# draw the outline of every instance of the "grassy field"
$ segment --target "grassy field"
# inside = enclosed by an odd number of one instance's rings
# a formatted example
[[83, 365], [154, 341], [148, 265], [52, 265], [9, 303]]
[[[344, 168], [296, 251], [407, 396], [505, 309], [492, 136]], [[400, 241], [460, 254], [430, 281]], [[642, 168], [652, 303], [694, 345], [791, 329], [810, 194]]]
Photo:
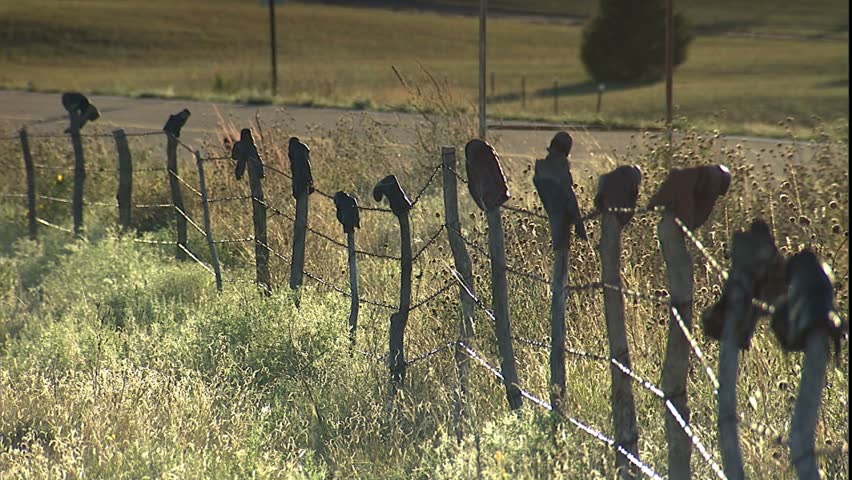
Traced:
[[[154, 95], [384, 109], [410, 109], [411, 92], [402, 86], [390, 67], [395, 66], [413, 89], [431, 82], [424, 70], [450, 87], [456, 106], [470, 113], [475, 109], [477, 85], [477, 19], [462, 16], [288, 2], [278, 8], [279, 66], [279, 98], [269, 96], [268, 22], [263, 4], [222, 0], [199, 2], [132, 1], [118, 2], [34, 0], [25, 2], [0, 1], [0, 39], [6, 47], [0, 53], [0, 87], [56, 91], [69, 89], [127, 95]], [[703, 34], [695, 38], [685, 64], [675, 72], [675, 111], [680, 123], [732, 133], [784, 134], [779, 123], [790, 116], [807, 129], [818, 123], [828, 125], [842, 137], [848, 137], [848, 3], [829, 0], [816, 4], [752, 2], [684, 2], [678, 5]], [[664, 115], [664, 85], [610, 86], [604, 96], [600, 115], [596, 114], [596, 92], [579, 60], [580, 26], [529, 22], [499, 17], [489, 21], [489, 70], [495, 74], [495, 89], [490, 94], [489, 116], [647, 126], [659, 124]], [[593, 12], [595, 2], [587, 0], [573, 5], [571, 13], [584, 18]], [[540, 1], [527, 7], [533, 12], [552, 13], [555, 2]], [[731, 32], [783, 35], [791, 38], [730, 36]], [[522, 109], [520, 99], [521, 77], [526, 77], [527, 103]], [[559, 113], [554, 113], [554, 78], [559, 82]], [[512, 11], [512, 2], [496, 3], [495, 8]]]
[[[43, 228], [38, 244], [26, 240], [23, 202], [5, 197], [0, 205], [0, 478], [341, 478], [396, 479], [614, 478], [613, 451], [566, 423], [552, 439], [550, 415], [528, 403], [519, 414], [508, 413], [503, 388], [483, 369], [472, 365], [469, 434], [458, 444], [453, 433], [453, 400], [457, 378], [452, 355], [447, 351], [409, 368], [404, 387], [393, 404], [387, 400], [387, 367], [366, 357], [347, 353], [348, 299], [306, 278], [298, 311], [286, 286], [288, 265], [275, 259], [272, 268], [277, 291], [267, 299], [248, 284], [226, 283], [223, 294], [216, 294], [211, 276], [197, 264], [175, 262], [171, 249], [114, 239], [115, 209], [92, 206], [86, 210], [86, 240], [75, 242], [64, 234]], [[836, 301], [841, 312], [848, 312], [849, 144], [823, 135], [815, 157], [803, 162], [794, 144], [768, 147], [759, 164], [746, 164], [739, 149], [711, 149], [715, 138], [688, 129], [669, 164], [653, 136], [615, 163], [638, 162], [645, 173], [638, 203], [643, 206], [670, 166], [724, 163], [733, 171], [733, 183], [697, 236], [724, 265], [727, 240], [757, 217], [767, 220], [785, 256], [810, 246], [836, 270]], [[432, 145], [462, 145], [475, 134], [469, 117], [460, 113], [421, 133], [425, 147], [389, 145], [383, 128], [356, 116], [302, 138], [311, 146], [316, 185], [330, 193], [339, 188], [355, 193], [363, 205], [376, 206], [369, 193], [377, 179], [394, 172], [412, 196], [437, 164]], [[760, 321], [750, 352], [742, 356], [738, 395], [742, 449], [749, 478], [795, 479], [788, 449], [752, 431], [765, 426], [786, 438], [801, 371], [801, 354], [782, 354], [765, 318]], [[818, 461], [826, 479], [849, 478], [848, 344], [842, 344], [839, 364], [830, 364], [817, 431]], [[568, 413], [606, 433], [611, 432], [608, 365], [568, 356]], [[664, 268], [655, 235], [655, 215], [636, 216], [624, 232], [623, 282], [631, 288], [652, 293], [665, 288]], [[651, 304], [626, 302], [626, 319], [633, 366], [640, 375], [658, 384], [667, 328], [667, 310]], [[405, 336], [409, 359], [457, 336], [457, 292], [453, 289], [411, 316]], [[505, 212], [508, 263], [541, 276], [550, 275], [549, 232], [545, 222]], [[607, 352], [601, 295], [597, 291], [570, 295], [567, 307], [568, 347], [595, 353]], [[521, 338], [548, 338], [549, 287], [510, 275], [513, 332]], [[665, 476], [664, 409], [657, 398], [635, 386], [641, 458]], [[692, 427], [711, 452], [718, 452], [714, 390], [693, 354], [689, 385]], [[111, 138], [89, 138], [85, 144], [90, 166], [106, 170], [87, 179], [87, 201], [114, 202], [114, 148]], [[399, 278], [397, 263], [361, 257], [359, 264], [362, 297], [393, 303]], [[415, 301], [434, 291], [448, 279], [449, 248], [443, 235], [415, 263]], [[346, 254], [311, 234], [305, 269], [337, 285], [346, 286]], [[397, 254], [398, 230], [384, 213], [364, 212], [357, 242], [366, 251]], [[441, 190], [437, 184], [427, 189], [411, 215], [415, 252], [442, 223]], [[548, 351], [515, 343], [522, 386], [547, 399]], [[246, 237], [251, 230], [247, 203], [212, 203], [213, 228], [217, 239]], [[591, 241], [572, 243], [570, 282], [577, 285], [600, 279], [595, 221], [587, 225]], [[362, 305], [357, 347], [379, 354], [386, 350], [388, 311]], [[721, 282], [695, 250], [695, 318], [719, 297]], [[249, 279], [253, 276], [251, 245], [220, 244], [226, 280]], [[25, 187], [16, 142], [0, 144], [0, 165], [9, 173], [0, 180], [0, 194], [20, 193]], [[289, 125], [264, 125], [260, 150], [269, 167], [288, 170], [286, 154], [281, 150]], [[514, 205], [542, 211], [532, 189], [528, 164], [506, 168]], [[169, 240], [174, 234], [174, 213], [135, 211], [143, 239]], [[134, 173], [134, 204], [169, 201], [164, 175]], [[32, 139], [33, 154], [42, 165], [69, 166], [72, 161], [67, 140]], [[208, 168], [208, 184], [214, 197], [243, 194], [246, 187], [233, 179], [230, 163], [214, 162]], [[314, 194], [309, 225], [337, 239], [343, 238], [331, 203]], [[464, 235], [482, 245], [485, 221], [464, 189], [459, 194]], [[131, 148], [137, 167], [162, 165], [161, 138], [131, 138]], [[264, 183], [267, 202], [292, 213], [291, 184], [269, 169]], [[494, 364], [498, 355], [491, 322], [477, 314], [475, 348]], [[279, 216], [269, 219], [270, 245], [289, 254], [291, 223]], [[489, 266], [484, 256], [471, 249], [477, 293], [489, 304]], [[38, 178], [39, 193], [68, 198], [71, 185], [51, 172]], [[582, 211], [590, 210], [598, 171], [575, 176]], [[67, 205], [39, 201], [38, 215], [66, 227], [70, 223]], [[695, 334], [711, 365], [716, 365], [719, 347], [696, 326]], [[180, 174], [195, 185], [192, 156], [180, 149]], [[190, 248], [208, 260], [204, 239], [190, 231]], [[695, 478], [712, 478], [712, 471], [694, 452]], [[189, 214], [200, 219], [200, 208], [185, 189]], [[424, 106], [446, 108], [425, 99]]]

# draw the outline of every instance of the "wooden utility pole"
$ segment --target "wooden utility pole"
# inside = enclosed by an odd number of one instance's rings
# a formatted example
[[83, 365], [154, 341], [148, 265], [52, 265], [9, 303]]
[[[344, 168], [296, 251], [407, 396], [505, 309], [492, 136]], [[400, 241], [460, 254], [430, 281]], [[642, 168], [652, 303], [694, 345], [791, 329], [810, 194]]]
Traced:
[[275, 0], [268, 0], [269, 9], [270, 25], [271, 60], [271, 65], [272, 69], [271, 76], [271, 87], [273, 96], [277, 96], [277, 60], [276, 45], [275, 22]]
[[672, 112], [673, 90], [673, 11], [672, 0], [666, 0], [665, 5], [665, 64], [666, 86], [666, 128], [667, 140], [671, 145], [672, 137]]
[[486, 120], [486, 28], [487, 0], [480, 0], [479, 35], [479, 138], [484, 141], [486, 140], [487, 129]]

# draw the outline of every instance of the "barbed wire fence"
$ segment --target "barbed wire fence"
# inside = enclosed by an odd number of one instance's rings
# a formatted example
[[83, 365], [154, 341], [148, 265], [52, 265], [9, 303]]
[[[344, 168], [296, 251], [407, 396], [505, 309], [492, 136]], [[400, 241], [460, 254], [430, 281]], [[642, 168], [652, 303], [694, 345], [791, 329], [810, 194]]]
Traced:
[[[209, 197], [203, 185], [203, 165], [208, 162], [235, 161], [229, 156], [206, 156], [173, 135], [169, 135], [178, 145], [197, 159], [199, 186], [172, 169], [156, 167], [134, 168], [133, 173], [164, 174], [179, 183], [181, 190], [189, 193], [194, 205], [200, 205], [205, 212], [205, 219], [201, 222], [175, 201], [168, 203], [131, 203], [135, 209], [172, 209], [210, 248], [209, 255], [194, 251], [187, 242], [159, 240], [122, 235], [121, 238], [144, 244], [175, 247], [214, 277], [220, 290], [222, 283], [247, 284], [263, 288], [262, 283], [256, 280], [223, 278], [216, 251], [217, 246], [229, 244], [255, 244], [288, 265], [293, 265], [292, 257], [251, 235], [229, 238], [214, 238], [207, 207], [212, 204], [246, 204], [254, 201], [270, 212], [270, 220], [279, 217], [295, 223], [296, 217], [268, 199], [233, 192], [220, 197]], [[611, 365], [638, 386], [663, 402], [666, 411], [678, 424], [698, 450], [702, 459], [718, 478], [727, 478], [717, 460], [718, 454], [707, 447], [662, 389], [616, 359], [607, 355], [566, 347], [564, 353], [602, 365]], [[565, 285], [565, 291], [578, 292], [616, 291], [626, 298], [668, 308], [679, 330], [688, 340], [690, 349], [700, 363], [714, 391], [718, 395], [719, 383], [709, 361], [669, 297], [601, 282]], [[663, 478], [651, 467], [599, 430], [557, 409], [529, 391], [519, 387], [521, 395], [534, 405], [562, 418], [579, 430], [626, 457], [630, 463], [650, 478]], [[500, 382], [504, 376], [462, 337], [444, 341], [404, 361], [409, 366], [431, 361], [444, 352], [456, 350], [463, 353]], [[495, 321], [494, 314], [480, 300], [458, 272], [447, 264], [449, 274], [445, 277], [442, 285], [412, 302], [408, 309], [413, 311], [429, 305], [455, 287], [461, 288], [491, 320]], [[74, 200], [36, 193], [33, 181], [28, 181], [29, 191], [25, 193], [5, 193], [0, 196], [13, 200], [27, 199], [30, 220], [43, 226], [73, 235], [75, 230], [38, 216], [33, 207], [36, 200], [68, 205]], [[429, 248], [438, 242], [442, 233], [454, 234], [484, 259], [491, 260], [488, 249], [481, 245], [482, 239], [472, 239], [445, 220], [436, 230], [424, 236], [425, 240], [413, 257], [417, 260]], [[675, 217], [676, 223], [693, 246], [700, 252], [723, 282], [727, 278], [727, 272], [691, 230]], [[440, 163], [431, 169], [427, 180], [417, 188], [410, 208], [416, 208], [441, 171], [446, 171], [463, 184], [468, 184], [468, 178]], [[786, 445], [789, 441], [768, 426], [740, 418], [751, 433], [769, 439], [776, 445]], [[336, 282], [303, 268], [300, 273], [321, 287], [351, 299], [352, 293]], [[506, 272], [518, 278], [550, 287], [551, 281], [536, 273], [511, 265], [505, 265]], [[347, 252], [349, 245], [314, 227], [307, 226], [307, 231], [326, 242], [332, 248]], [[28, 171], [63, 172], [80, 173], [73, 167], [29, 162]], [[388, 311], [397, 311], [401, 307], [385, 301], [358, 296], [357, 303]], [[383, 261], [401, 261], [401, 256], [355, 248], [356, 255]], [[513, 214], [546, 221], [547, 217], [525, 208], [510, 205], [503, 208]], [[541, 340], [512, 336], [517, 343], [539, 349], [549, 349], [551, 345]], [[608, 209], [609, 213], [630, 213], [638, 215], [660, 214], [661, 209]], [[377, 362], [386, 362], [389, 354], [355, 349], [358, 354]], [[82, 206], [113, 208], [121, 209], [120, 202], [83, 201]], [[358, 205], [358, 211], [393, 215], [393, 209]], [[263, 168], [292, 182], [293, 175], [274, 166], [264, 164]], [[94, 174], [122, 174], [122, 169], [90, 168], [83, 171]], [[144, 137], [164, 135], [162, 130], [124, 134], [130, 137]], [[766, 313], [774, 313], [774, 306], [753, 299], [754, 306]], [[314, 191], [325, 201], [334, 202], [334, 195], [314, 187]], [[29, 134], [29, 138], [68, 138], [68, 135]], [[605, 212], [593, 211], [583, 218], [591, 219]], [[113, 134], [84, 135], [99, 138], [113, 137]]]

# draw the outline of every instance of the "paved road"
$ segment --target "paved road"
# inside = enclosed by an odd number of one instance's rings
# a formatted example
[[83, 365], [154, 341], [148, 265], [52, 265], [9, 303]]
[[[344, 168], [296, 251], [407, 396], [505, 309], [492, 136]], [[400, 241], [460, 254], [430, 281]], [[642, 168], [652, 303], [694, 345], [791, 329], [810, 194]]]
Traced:
[[[389, 128], [388, 133], [395, 142], [408, 143], [416, 141], [414, 133], [416, 123], [426, 123], [421, 116], [416, 114], [377, 112], [354, 112], [349, 110], [231, 104], [186, 100], [162, 99], [137, 99], [121, 97], [94, 95], [90, 99], [101, 110], [101, 118], [93, 124], [93, 130], [108, 132], [115, 128], [122, 128], [129, 133], [160, 130], [170, 114], [185, 108], [191, 109], [192, 115], [182, 134], [182, 139], [189, 144], [200, 144], [202, 140], [213, 140], [220, 129], [221, 117], [228, 119], [237, 127], [253, 125], [256, 114], [268, 125], [282, 122], [292, 129], [291, 135], [307, 137], [311, 129], [316, 126], [330, 128], [344, 116], [364, 115]], [[586, 131], [568, 126], [493, 121], [494, 128], [488, 136], [502, 158], [516, 165], [521, 162], [525, 164], [544, 156], [546, 147], [555, 131], [566, 128], [575, 138], [575, 147], [572, 153], [572, 162], [581, 170], [599, 171], [608, 170], [613, 158], [623, 158], [629, 147], [639, 142], [637, 132], [623, 131]], [[60, 134], [67, 125], [67, 118], [58, 94], [35, 93], [18, 91], [0, 91], [0, 134], [8, 137], [25, 124], [31, 133]], [[762, 148], [776, 144], [779, 140], [748, 137], [725, 137], [719, 145], [741, 143], [748, 155], [753, 155]], [[810, 158], [808, 145], [802, 145], [800, 158]]]

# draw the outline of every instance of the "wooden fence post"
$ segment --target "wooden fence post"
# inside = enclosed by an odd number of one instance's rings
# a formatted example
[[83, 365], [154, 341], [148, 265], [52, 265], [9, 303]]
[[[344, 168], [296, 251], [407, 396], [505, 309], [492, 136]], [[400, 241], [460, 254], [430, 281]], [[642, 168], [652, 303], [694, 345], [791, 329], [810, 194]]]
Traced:
[[507, 266], [505, 255], [504, 236], [499, 206], [511, 197], [496, 154], [490, 145], [479, 139], [473, 139], [465, 145], [466, 169], [469, 190], [478, 207], [485, 212], [489, 228], [488, 235], [488, 248], [491, 265], [492, 287], [492, 307], [495, 318], [495, 329], [501, 361], [501, 371], [510, 409], [515, 410], [521, 407], [522, 401], [512, 343], [511, 325], [506, 274]]
[[[444, 146], [441, 151], [443, 172], [442, 176], [445, 223], [447, 227], [448, 239], [454, 260], [454, 264], [464, 283], [471, 291], [475, 293], [471, 261], [464, 242], [460, 235], [461, 229], [458, 207], [458, 201], [455, 147]], [[464, 423], [467, 416], [465, 398], [468, 390], [469, 380], [470, 358], [458, 342], [455, 347], [455, 359], [458, 371], [459, 385], [454, 397], [455, 408], [454, 413], [457, 438], [460, 442], [464, 434]], [[459, 288], [461, 318], [459, 324], [459, 338], [464, 344], [473, 347], [471, 342], [474, 336], [474, 325], [475, 301], [461, 284]]]
[[132, 228], [132, 166], [131, 155], [126, 135], [123, 129], [118, 129], [113, 131], [115, 141], [118, 154], [119, 174], [118, 190], [116, 197], [118, 203], [119, 219], [119, 224], [122, 228], [122, 232]]
[[840, 341], [848, 336], [848, 323], [838, 313], [834, 304], [834, 276], [829, 267], [820, 261], [811, 250], [805, 250], [796, 254], [788, 261], [786, 271], [787, 292], [781, 303], [776, 305], [771, 326], [783, 349], [787, 351], [803, 351], [805, 355], [798, 395], [791, 423], [790, 442], [790, 451], [792, 462], [800, 479], [816, 480], [821, 479], [815, 453], [815, 434], [829, 353], [829, 339], [834, 340], [835, 356], [839, 355]]
[[36, 199], [35, 172], [28, 140], [27, 130], [23, 127], [19, 132], [20, 140], [25, 168], [27, 191], [27, 195], [29, 236], [34, 242], [37, 238]]
[[[621, 264], [621, 235], [623, 228], [632, 218], [631, 211], [635, 208], [642, 174], [637, 166], [620, 166], [611, 172], [601, 176], [595, 198], [595, 207], [601, 214], [601, 238], [598, 247], [601, 260], [601, 280], [604, 286], [603, 294], [609, 351], [609, 356], [629, 369], [631, 365], [624, 316], [624, 301], [622, 293]], [[631, 380], [611, 361], [611, 391], [610, 400], [612, 405], [615, 442], [638, 458], [638, 434], [635, 405]], [[640, 475], [636, 468], [632, 466], [624, 455], [616, 453], [616, 468], [622, 479], [637, 479]]]
[[389, 175], [377, 183], [373, 190], [374, 200], [379, 201], [386, 196], [392, 211], [399, 221], [401, 246], [401, 272], [399, 310], [391, 315], [390, 322], [389, 347], [389, 356], [388, 361], [391, 377], [391, 397], [395, 394], [396, 389], [404, 380], [407, 365], [405, 360], [404, 347], [404, 333], [410, 311], [413, 267], [410, 226], [408, 214], [412, 204], [394, 175]]
[[555, 412], [559, 414], [565, 413], [563, 403], [566, 392], [565, 353], [565, 328], [566, 290], [568, 279], [569, 248], [572, 235], [572, 227], [577, 227], [578, 233], [582, 232], [582, 239], [586, 238], [580, 217], [579, 207], [573, 189], [573, 182], [568, 158], [573, 142], [571, 136], [566, 132], [558, 132], [551, 141], [546, 159], [535, 161], [533, 183], [548, 216], [554, 255], [551, 285], [551, 329], [550, 382], [549, 387], [551, 404]]
[[254, 231], [255, 251], [256, 283], [261, 286], [264, 294], [270, 295], [272, 291], [268, 264], [270, 252], [268, 248], [266, 206], [262, 185], [262, 181], [264, 177], [263, 162], [256, 148], [250, 128], [243, 128], [241, 132], [239, 141], [234, 144], [231, 155], [232, 159], [236, 160], [235, 177], [239, 181], [247, 170], [250, 190], [252, 198], [252, 215]]
[[[292, 251], [291, 273], [289, 283], [291, 289], [296, 290], [302, 285], [305, 259], [305, 252], [307, 225], [308, 220], [309, 196], [314, 190], [309, 155], [310, 149], [296, 137], [291, 137], [289, 141], [288, 152], [292, 177], [292, 190], [296, 205]], [[296, 297], [296, 305], [300, 304], [298, 291]]]
[[73, 232], [76, 238], [82, 237], [83, 229], [83, 202], [84, 186], [86, 175], [84, 154], [80, 132], [81, 128], [89, 121], [99, 119], [99, 112], [84, 95], [76, 92], [67, 92], [62, 94], [62, 103], [69, 115], [69, 127], [65, 132], [70, 134], [75, 157], [74, 184], [72, 199]]
[[738, 419], [736, 407], [739, 350], [748, 350], [757, 320], [752, 301], [760, 289], [765, 285], [778, 254], [768, 226], [760, 221], [754, 221], [749, 232], [738, 232], [733, 235], [731, 251], [731, 264], [720, 300], [702, 314], [702, 323], [705, 334], [720, 341], [719, 368], [719, 398], [717, 424], [725, 476], [730, 480], [740, 480], [745, 477], [738, 433]]
[[199, 178], [199, 188], [201, 193], [203, 216], [203, 220], [205, 235], [210, 251], [211, 257], [211, 261], [214, 272], [217, 290], [220, 292], [222, 291], [222, 282], [221, 271], [216, 246], [212, 234], [207, 190], [202, 157], [200, 151], [196, 150], [195, 155]]
[[359, 300], [358, 277], [357, 261], [355, 245], [355, 229], [360, 228], [360, 221], [357, 200], [344, 192], [338, 191], [333, 198], [336, 209], [336, 215], [343, 228], [344, 232], [347, 236], [347, 241], [349, 276], [351, 303], [349, 319], [350, 354], [354, 351], [359, 310]]
[[177, 236], [176, 257], [177, 260], [186, 260], [188, 257], [184, 249], [187, 248], [187, 219], [179, 212], [185, 212], [180, 183], [178, 179], [177, 150], [181, 129], [190, 115], [189, 110], [186, 109], [176, 114], [170, 116], [163, 129], [166, 133], [167, 141], [166, 154], [167, 152], [167, 171], [169, 178], [169, 183], [172, 196], [172, 202], [175, 212]]
[[[690, 412], [687, 403], [687, 380], [689, 365], [690, 345], [679, 324], [675, 309], [686, 329], [692, 330], [693, 270], [692, 258], [684, 243], [684, 233], [678, 222], [693, 231], [705, 222], [711, 212], [717, 198], [726, 192], [730, 182], [730, 173], [722, 166], [705, 166], [683, 169], [673, 169], [649, 202], [649, 208], [661, 207], [665, 208], [657, 230], [662, 252], [666, 266], [671, 303], [670, 321], [663, 367], [661, 386], [666, 399], [670, 400], [685, 422], [689, 424]], [[665, 414], [665, 423], [668, 446], [669, 476], [673, 478], [691, 478], [691, 461], [692, 444], [691, 439], [672, 416]]]

